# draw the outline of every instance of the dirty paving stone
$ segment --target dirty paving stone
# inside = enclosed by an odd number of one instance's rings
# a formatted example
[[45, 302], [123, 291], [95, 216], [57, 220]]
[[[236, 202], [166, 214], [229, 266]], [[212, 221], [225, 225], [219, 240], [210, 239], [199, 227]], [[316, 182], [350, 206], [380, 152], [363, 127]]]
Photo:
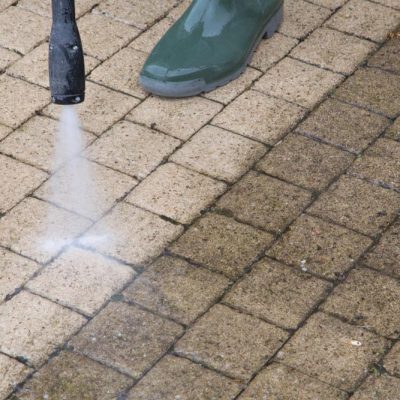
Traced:
[[112, 400], [116, 399], [133, 383], [132, 379], [100, 364], [88, 358], [75, 353], [66, 352], [62, 352], [54, 358], [34, 375], [31, 379], [26, 382], [21, 390], [17, 391], [15, 395], [15, 400], [27, 400], [42, 399], [55, 400], [59, 399], [78, 400]]
[[232, 133], [220, 128], [208, 125], [202, 129], [197, 133], [180, 149], [171, 156], [170, 160], [187, 167], [216, 178], [230, 182], [234, 182], [250, 168], [254, 162], [262, 156], [266, 151], [266, 147], [261, 144], [247, 138]]
[[367, 237], [356, 233], [347, 229], [308, 215], [301, 215], [289, 228], [287, 232], [271, 248], [266, 254], [299, 269], [303, 269], [328, 279], [339, 279], [353, 264], [372, 243], [371, 239]]
[[4, 70], [11, 64], [16, 62], [20, 57], [16, 52], [3, 48], [0, 47], [0, 71]]
[[400, 141], [400, 117], [395, 120], [395, 121], [387, 130], [385, 133], [385, 137], [395, 140]]
[[398, 337], [400, 333], [400, 316], [399, 312], [400, 306], [400, 283], [394, 279], [371, 270], [367, 269], [358, 268], [351, 271], [346, 280], [337, 287], [322, 306], [324, 311], [337, 315], [344, 318], [351, 323], [374, 331], [381, 335], [394, 339]]
[[22, 291], [7, 302], [0, 304], [0, 351], [14, 357], [21, 357], [34, 366], [38, 367], [48, 359], [49, 355], [59, 347], [87, 321], [84, 317], [43, 298], [32, 294], [26, 291]]
[[389, 119], [362, 109], [329, 98], [326, 100], [303, 121], [296, 129], [296, 131], [321, 140], [338, 146], [352, 152], [359, 153], [373, 142], [383, 131], [390, 123]]
[[345, 323], [337, 319], [322, 313], [317, 313], [312, 316], [301, 329], [297, 331], [294, 335], [277, 355], [278, 361], [299, 371], [307, 371], [307, 375], [345, 391], [352, 391], [364, 376], [371, 365], [379, 360], [386, 350], [388, 343], [385, 339], [362, 329]]
[[3, 354], [0, 354], [0, 369], [2, 376], [0, 383], [0, 396], [3, 400], [12, 392], [17, 384], [22, 381], [31, 373], [31, 369], [18, 361]]
[[129, 286], [124, 290], [123, 294], [125, 301], [132, 301], [154, 311], [155, 312], [187, 325], [194, 321], [197, 317], [208, 309], [223, 292], [229, 283], [229, 280], [221, 275], [209, 271], [203, 268], [195, 267], [183, 260], [170, 257], [161, 257], [145, 271]]
[[162, 215], [184, 224], [188, 224], [196, 217], [200, 216], [201, 211], [214, 202], [214, 200], [226, 190], [226, 185], [223, 183], [173, 163], [168, 163], [162, 165], [135, 188], [126, 199], [126, 201], [160, 215]]
[[347, 393], [306, 375], [294, 369], [278, 363], [273, 363], [259, 373], [242, 395], [237, 400], [253, 400], [257, 399], [280, 400], [315, 400], [319, 399], [328, 400], [347, 400]]
[[363, 259], [363, 263], [369, 266], [394, 276], [395, 277], [400, 278], [400, 220], [397, 220], [382, 236], [377, 246], [367, 253]]
[[298, 271], [277, 262], [264, 258], [252, 268], [251, 272], [235, 285], [223, 298], [223, 302], [245, 311], [257, 317], [262, 318], [286, 329], [296, 329], [299, 324], [324, 296], [331, 285], [302, 271]]
[[241, 388], [241, 384], [237, 382], [183, 358], [167, 355], [129, 392], [127, 400], [146, 400], [150, 399], [159, 400], [175, 400], [179, 399], [186, 400], [233, 400]]
[[395, 218], [400, 207], [400, 194], [393, 191], [376, 186], [356, 178], [344, 175], [327, 190], [329, 191], [324, 192], [308, 211], [312, 214], [337, 222], [347, 227], [358, 231], [366, 235], [376, 235], [385, 229]]
[[400, 76], [375, 68], [362, 68], [358, 70], [339, 87], [333, 94], [335, 98], [363, 107], [367, 109], [387, 116], [394, 119], [400, 112], [400, 100], [398, 94], [400, 90]]
[[250, 171], [223, 196], [217, 203], [218, 208], [230, 213], [240, 220], [257, 227], [276, 232], [280, 232], [300, 214], [307, 206], [311, 200], [311, 193], [292, 185], [271, 177], [252, 171]]
[[[196, 362], [200, 362], [233, 377], [244, 380], [249, 380], [253, 374], [268, 360], [287, 338], [288, 334], [283, 330], [260, 320], [252, 316], [240, 313], [222, 305], [215, 305], [204, 315], [196, 323], [178, 342], [175, 346], [175, 353], [190, 358]], [[233, 347], [236, 351], [232, 352]]]
[[322, 190], [327, 187], [332, 180], [337, 176], [341, 175], [353, 161], [354, 157], [350, 154], [313, 140], [294, 134], [288, 134], [283, 141], [274, 146], [272, 150], [257, 164], [257, 169], [276, 177], [311, 190]]
[[352, 400], [369, 400], [373, 399], [382, 400], [388, 400], [398, 398], [400, 391], [400, 379], [384, 374], [386, 375], [374, 376], [370, 376], [361, 386], [356, 393], [352, 396]]
[[400, 342], [397, 342], [386, 356], [383, 363], [385, 369], [390, 373], [395, 375], [400, 376]]
[[104, 309], [87, 325], [81, 331], [70, 343], [75, 350], [94, 359], [128, 374], [135, 378], [139, 378], [148, 369], [163, 355], [182, 332], [182, 327], [175, 323], [121, 302], [112, 302]]
[[400, 38], [398, 37], [390, 40], [379, 49], [368, 61], [368, 66], [373, 67], [381, 68], [388, 71], [400, 74]]
[[4, 301], [8, 295], [12, 294], [17, 289], [25, 283], [40, 267], [39, 265], [32, 261], [16, 254], [8, 250], [0, 248], [0, 303]]
[[349, 170], [349, 173], [359, 177], [365, 178], [375, 183], [381, 184], [400, 191], [400, 143], [387, 139], [383, 138], [377, 140], [374, 144], [365, 151], [362, 156], [358, 158]]
[[195, 262], [206, 266], [213, 270], [220, 272], [230, 278], [238, 278], [244, 271], [273, 240], [273, 235], [244, 224], [239, 223], [229, 217], [213, 213], [209, 213], [194, 224], [171, 246], [170, 250], [175, 253], [187, 258]]

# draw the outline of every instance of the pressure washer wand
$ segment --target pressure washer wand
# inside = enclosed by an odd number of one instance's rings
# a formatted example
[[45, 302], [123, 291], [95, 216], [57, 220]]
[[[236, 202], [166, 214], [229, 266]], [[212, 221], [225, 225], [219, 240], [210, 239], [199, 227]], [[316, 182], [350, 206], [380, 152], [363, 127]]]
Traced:
[[74, 0], [52, 0], [52, 8], [53, 20], [50, 38], [49, 53], [49, 72], [51, 96], [52, 102], [58, 104], [76, 104], [84, 101], [85, 93], [85, 74], [83, 50], [81, 41], [75, 17], [75, 7]]

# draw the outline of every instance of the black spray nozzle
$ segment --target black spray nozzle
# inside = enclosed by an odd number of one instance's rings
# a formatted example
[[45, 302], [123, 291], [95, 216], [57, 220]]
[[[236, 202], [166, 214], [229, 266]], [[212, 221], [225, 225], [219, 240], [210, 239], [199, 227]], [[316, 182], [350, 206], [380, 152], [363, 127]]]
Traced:
[[50, 38], [49, 53], [49, 68], [50, 86], [52, 102], [58, 104], [76, 104], [84, 101], [85, 93], [85, 74], [83, 50], [75, 16], [74, 0], [52, 0], [52, 6], [53, 20]]

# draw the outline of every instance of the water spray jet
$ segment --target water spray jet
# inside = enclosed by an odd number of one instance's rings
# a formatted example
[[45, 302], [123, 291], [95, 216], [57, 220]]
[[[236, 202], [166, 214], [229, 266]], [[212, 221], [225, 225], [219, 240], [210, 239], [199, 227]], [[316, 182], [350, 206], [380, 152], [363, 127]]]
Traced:
[[85, 74], [83, 50], [75, 15], [75, 7], [74, 0], [52, 0], [52, 12], [53, 20], [50, 38], [49, 53], [49, 72], [51, 96], [52, 102], [56, 104], [66, 105], [77, 104], [83, 102], [85, 97]]

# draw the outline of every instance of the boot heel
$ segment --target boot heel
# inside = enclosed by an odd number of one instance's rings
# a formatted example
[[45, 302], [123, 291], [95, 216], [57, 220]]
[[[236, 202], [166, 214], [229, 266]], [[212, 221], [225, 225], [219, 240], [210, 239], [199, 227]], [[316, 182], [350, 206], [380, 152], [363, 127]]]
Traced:
[[275, 14], [270, 20], [266, 26], [263, 38], [266, 39], [270, 38], [277, 31], [283, 20], [283, 13], [284, 15], [283, 9], [283, 5]]

